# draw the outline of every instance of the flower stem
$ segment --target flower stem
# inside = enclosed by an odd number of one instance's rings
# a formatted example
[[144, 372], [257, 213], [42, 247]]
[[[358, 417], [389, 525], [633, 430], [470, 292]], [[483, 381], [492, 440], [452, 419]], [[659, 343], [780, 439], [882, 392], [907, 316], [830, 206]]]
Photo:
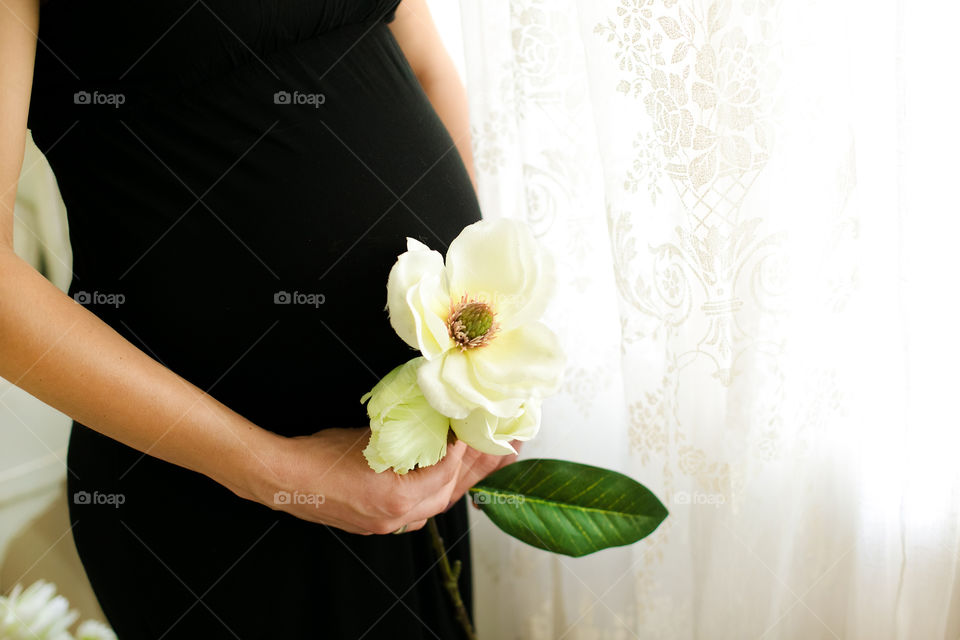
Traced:
[[442, 572], [444, 585], [451, 598], [455, 611], [456, 617], [462, 626], [469, 640], [477, 640], [470, 618], [460, 594], [458, 586], [458, 580], [461, 570], [461, 563], [458, 559], [451, 567], [443, 541], [434, 518], [430, 517], [427, 524], [430, 534], [432, 543], [439, 560], [440, 568]]

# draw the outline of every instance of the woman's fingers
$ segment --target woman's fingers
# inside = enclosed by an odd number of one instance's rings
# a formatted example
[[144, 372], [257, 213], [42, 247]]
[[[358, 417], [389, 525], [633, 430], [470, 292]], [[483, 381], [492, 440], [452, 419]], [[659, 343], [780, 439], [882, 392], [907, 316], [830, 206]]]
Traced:
[[449, 479], [447, 483], [436, 492], [427, 496], [417, 505], [411, 511], [408, 517], [410, 521], [416, 521], [431, 517], [445, 510], [451, 499], [451, 497], [457, 486], [460, 476], [459, 470], [462, 466], [462, 463], [457, 466], [454, 473]]
[[416, 469], [407, 473], [402, 479], [409, 484], [409, 488], [421, 499], [428, 497], [440, 491], [458, 476], [464, 455], [468, 448], [461, 440], [447, 447], [447, 452], [443, 459], [435, 465]]
[[[456, 487], [452, 493], [451, 498], [445, 510], [450, 508], [456, 502], [472, 487], [491, 473], [517, 460], [518, 455], [508, 455], [502, 456], [486, 454], [471, 449], [464, 456], [460, 475]], [[522, 443], [518, 441], [510, 442], [518, 452]]]
[[408, 524], [404, 530], [404, 533], [418, 530], [422, 528], [426, 525], [427, 522], [426, 518], [418, 521]]
[[[329, 429], [296, 440], [288, 453], [294, 458], [286, 468], [309, 471], [292, 475], [293, 482], [281, 487], [284, 491], [321, 492], [325, 498], [322, 502], [312, 505], [264, 503], [273, 508], [279, 508], [301, 518], [361, 535], [393, 533], [405, 525], [404, 531], [416, 530], [425, 526], [427, 519], [445, 510], [450, 503], [460, 498], [464, 491], [498, 465], [500, 461], [470, 448], [461, 440], [450, 443], [443, 459], [435, 465], [413, 470], [401, 476], [389, 471], [377, 474], [370, 469], [363, 455], [364, 438], [353, 429]], [[321, 486], [314, 469], [325, 469], [319, 477], [326, 480]]]

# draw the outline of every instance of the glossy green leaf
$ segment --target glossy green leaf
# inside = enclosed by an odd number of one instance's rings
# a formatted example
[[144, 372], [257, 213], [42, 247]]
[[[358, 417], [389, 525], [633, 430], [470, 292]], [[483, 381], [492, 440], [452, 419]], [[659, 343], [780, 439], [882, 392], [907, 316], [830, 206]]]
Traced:
[[528, 459], [507, 466], [495, 472], [470, 489], [473, 500], [499, 528], [508, 534], [541, 549], [575, 557], [586, 555], [605, 548], [631, 544], [651, 534], [668, 515], [667, 510], [654, 494], [633, 479], [614, 471], [567, 461], [547, 459]]

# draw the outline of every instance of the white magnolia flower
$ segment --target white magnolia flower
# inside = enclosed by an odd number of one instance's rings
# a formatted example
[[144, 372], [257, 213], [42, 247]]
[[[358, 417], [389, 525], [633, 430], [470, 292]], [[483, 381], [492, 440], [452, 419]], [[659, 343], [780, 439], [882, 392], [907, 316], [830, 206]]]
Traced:
[[9, 597], [0, 597], [0, 638], [7, 640], [73, 640], [68, 630], [78, 617], [76, 612], [70, 610], [68, 601], [62, 596], [57, 595], [55, 585], [41, 580], [34, 583], [24, 591], [21, 585], [15, 585]]
[[[421, 391], [431, 406], [454, 421], [452, 426], [459, 437], [480, 450], [483, 442], [496, 449], [511, 428], [489, 426], [504, 418], [522, 418], [524, 426], [515, 430], [521, 437], [537, 429], [529, 425], [533, 410], [523, 407], [559, 390], [565, 359], [555, 334], [539, 320], [555, 289], [553, 259], [537, 242], [523, 222], [507, 219], [481, 220], [464, 228], [448, 249], [446, 259], [413, 238], [407, 238], [407, 251], [400, 256], [389, 274], [387, 303], [391, 324], [402, 339], [421, 352], [426, 361], [418, 370], [417, 377]], [[481, 433], [497, 434], [496, 439], [478, 438]]]
[[92, 620], [88, 620], [80, 624], [77, 631], [77, 640], [117, 640], [117, 637], [111, 628], [99, 622]]
[[417, 381], [417, 371], [426, 361], [421, 356], [399, 366], [389, 373], [361, 398], [361, 403], [369, 400], [367, 411], [370, 421], [371, 435], [368, 445], [363, 452], [370, 466], [378, 473], [392, 467], [398, 474], [404, 474], [417, 465], [423, 467], [435, 464], [445, 455], [450, 422], [448, 418], [431, 407], [420, 391]]

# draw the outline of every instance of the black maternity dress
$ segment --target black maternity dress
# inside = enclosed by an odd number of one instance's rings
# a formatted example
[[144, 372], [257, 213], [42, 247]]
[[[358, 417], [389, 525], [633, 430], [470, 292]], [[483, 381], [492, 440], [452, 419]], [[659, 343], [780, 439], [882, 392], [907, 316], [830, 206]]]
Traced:
[[[294, 437], [327, 427], [364, 426], [367, 418], [359, 399], [388, 370], [416, 354], [393, 333], [384, 310], [387, 274], [409, 235], [442, 252], [464, 226], [481, 219], [477, 201], [461, 158], [388, 28], [398, 0], [167, 0], [163, 2], [52, 0], [42, 6], [29, 127], [55, 172], [68, 211], [75, 274], [70, 293], [135, 345], [242, 415], [266, 429]], [[241, 498], [201, 475], [147, 456], [75, 423], [70, 437], [68, 483], [73, 540], [98, 598], [119, 639], [413, 639], [461, 637], [439, 578], [426, 530], [402, 535], [358, 536], [306, 522]], [[469, 601], [470, 579], [465, 505], [463, 501], [438, 519], [443, 533], [465, 568], [461, 582]], [[122, 505], [103, 500], [122, 494]]]

